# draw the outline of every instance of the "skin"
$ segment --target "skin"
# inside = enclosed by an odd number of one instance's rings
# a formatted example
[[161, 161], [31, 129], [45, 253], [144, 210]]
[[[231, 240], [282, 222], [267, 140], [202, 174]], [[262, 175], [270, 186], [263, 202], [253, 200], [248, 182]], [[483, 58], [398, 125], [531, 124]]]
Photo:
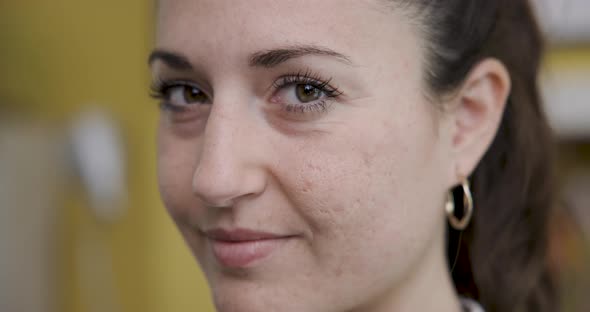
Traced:
[[[447, 191], [475, 168], [495, 134], [511, 83], [503, 66], [492, 59], [479, 63], [455, 95], [434, 103], [428, 98], [423, 76], [423, 39], [403, 12], [394, 11], [377, 1], [335, 0], [270, 1], [171, 0], [159, 2], [157, 48], [182, 56], [190, 62], [192, 69], [179, 69], [160, 59], [152, 60], [151, 66], [155, 80], [181, 79], [193, 83], [207, 94], [205, 103], [192, 103], [189, 112], [162, 111], [158, 133], [159, 183], [163, 201], [206, 276], [218, 311], [461, 311], [445, 262], [445, 229], [444, 202]], [[202, 231], [216, 227], [243, 228], [294, 236], [266, 258], [245, 269], [224, 268], [216, 260]], [[297, 103], [294, 86], [277, 90], [272, 87], [281, 76], [308, 71], [329, 81], [343, 93], [327, 100], [328, 108], [322, 111], [285, 111], [284, 102]], [[326, 55], [303, 55], [272, 67], [250, 66], [251, 54], [273, 49], [306, 45], [321, 46], [345, 55], [347, 59]]]

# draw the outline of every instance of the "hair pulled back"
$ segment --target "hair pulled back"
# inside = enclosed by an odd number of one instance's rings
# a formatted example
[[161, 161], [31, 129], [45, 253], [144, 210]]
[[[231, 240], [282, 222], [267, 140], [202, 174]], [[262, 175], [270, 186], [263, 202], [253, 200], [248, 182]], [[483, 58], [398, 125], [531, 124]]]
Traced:
[[508, 70], [512, 81], [512, 88], [498, 132], [489, 149], [471, 176], [475, 208], [474, 218], [470, 227], [464, 231], [460, 240], [457, 232], [450, 230], [448, 255], [451, 264], [455, 262], [456, 248], [453, 243], [459, 240], [460, 250], [452, 275], [458, 293], [479, 300], [487, 311], [556, 311], [557, 303], [553, 282], [547, 266], [548, 218], [554, 201], [553, 154], [551, 132], [542, 108], [537, 83], [537, 77], [543, 49], [542, 38], [529, 1], [523, 0], [396, 0], [395, 3], [414, 12], [426, 39], [427, 50], [425, 79], [430, 92], [436, 96], [457, 90], [476, 63], [486, 58], [495, 58], [502, 62]]

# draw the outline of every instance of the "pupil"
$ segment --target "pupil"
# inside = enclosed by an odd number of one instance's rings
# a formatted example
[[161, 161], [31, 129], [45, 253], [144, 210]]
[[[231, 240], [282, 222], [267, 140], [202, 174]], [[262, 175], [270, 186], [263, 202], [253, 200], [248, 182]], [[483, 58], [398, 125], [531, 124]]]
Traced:
[[320, 90], [319, 90], [315, 87], [311, 85], [307, 84], [308, 85], [298, 85], [297, 88], [297, 95], [298, 99], [302, 102], [309, 102], [315, 100], [320, 97], [319, 96]]
[[185, 90], [185, 94], [186, 98], [190, 100], [197, 101], [201, 99], [201, 93], [198, 89], [190, 87], [186, 87]]

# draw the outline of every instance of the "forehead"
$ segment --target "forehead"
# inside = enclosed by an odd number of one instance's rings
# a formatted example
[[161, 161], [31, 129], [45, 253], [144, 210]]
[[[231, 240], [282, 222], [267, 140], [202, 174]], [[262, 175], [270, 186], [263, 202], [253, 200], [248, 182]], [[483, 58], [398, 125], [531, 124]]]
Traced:
[[[297, 20], [310, 22], [315, 19], [328, 20], [368, 17], [367, 13], [380, 14], [387, 13], [389, 7], [383, 4], [390, 1], [377, 0], [250, 0], [158, 0], [158, 10], [160, 17], [169, 16], [176, 18], [193, 16], [204, 21], [211, 19], [224, 24], [231, 22], [244, 22], [253, 17], [260, 22], [280, 18], [287, 22]], [[220, 18], [229, 18], [233, 20], [216, 20]]]
[[406, 27], [399, 16], [379, 0], [247, 0], [159, 0], [157, 41], [159, 46], [172, 48], [197, 50], [204, 47], [219, 55], [232, 51], [249, 51], [270, 48], [277, 45], [286, 45], [303, 43], [327, 45], [334, 48], [349, 49], [357, 49], [361, 47], [372, 46], [378, 41], [395, 40]]

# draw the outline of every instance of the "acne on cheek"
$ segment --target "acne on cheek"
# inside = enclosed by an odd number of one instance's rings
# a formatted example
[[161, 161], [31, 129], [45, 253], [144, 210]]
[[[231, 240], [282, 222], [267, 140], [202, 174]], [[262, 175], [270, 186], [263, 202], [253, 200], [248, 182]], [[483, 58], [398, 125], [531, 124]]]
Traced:
[[[346, 158], [331, 156], [311, 159], [303, 164], [297, 179], [297, 194], [305, 207], [309, 210], [304, 213], [311, 215], [314, 223], [326, 230], [325, 224], [330, 224], [330, 226], [341, 225], [351, 222], [356, 214], [361, 213], [362, 206], [367, 204], [368, 199], [359, 196], [368, 195], [371, 176], [363, 159], [357, 152], [350, 152]], [[352, 158], [351, 154], [358, 154]], [[318, 158], [322, 159], [320, 163]]]
[[306, 194], [312, 192], [313, 188], [313, 183], [309, 178], [303, 177], [302, 180], [301, 193]]

